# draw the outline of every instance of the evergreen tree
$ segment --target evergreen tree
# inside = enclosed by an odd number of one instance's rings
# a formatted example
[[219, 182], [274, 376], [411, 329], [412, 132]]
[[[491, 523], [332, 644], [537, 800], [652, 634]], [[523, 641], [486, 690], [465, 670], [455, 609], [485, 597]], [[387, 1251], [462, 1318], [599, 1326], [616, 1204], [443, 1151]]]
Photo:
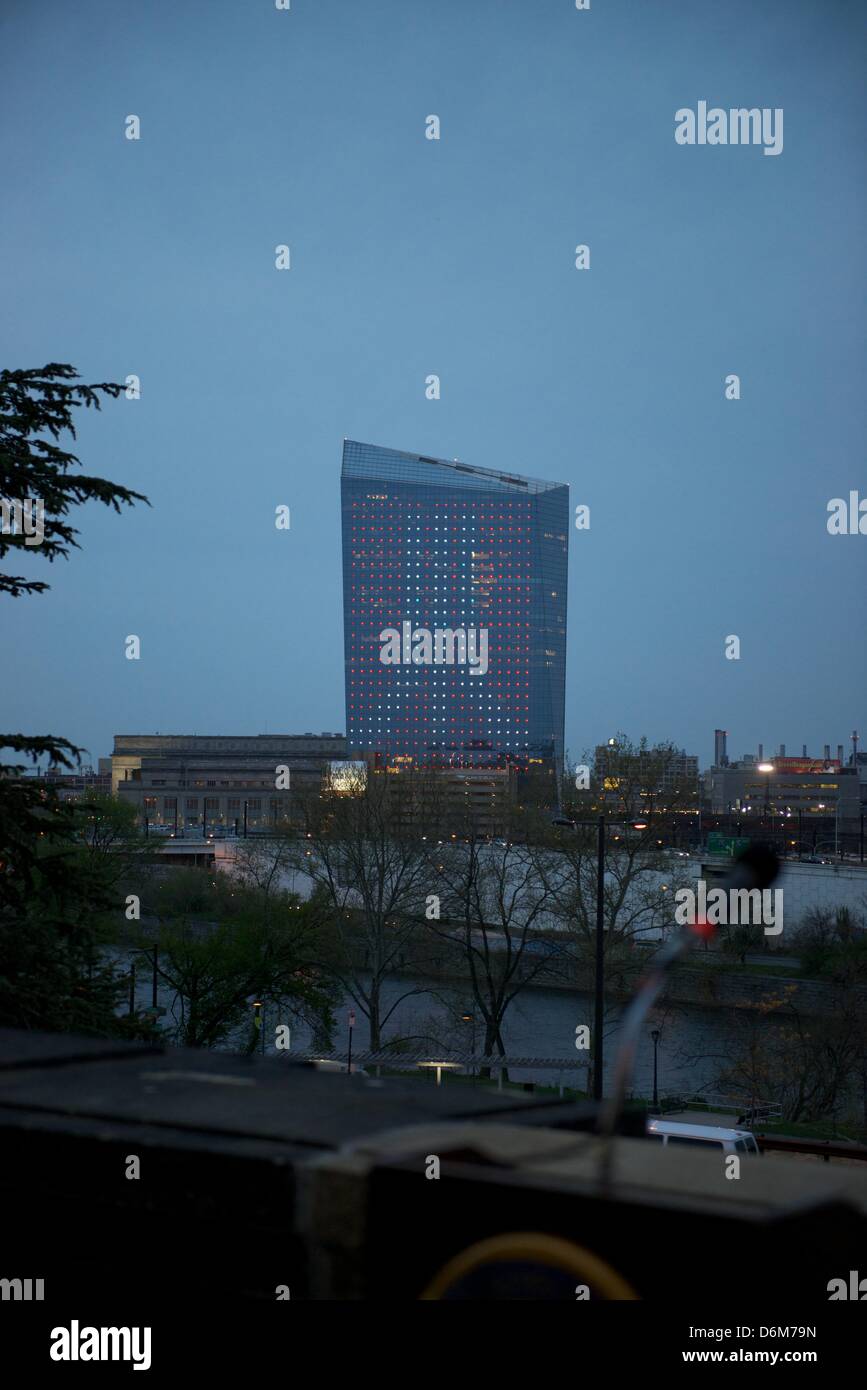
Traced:
[[[23, 777], [29, 763], [71, 770], [79, 763], [82, 750], [60, 736], [0, 732], [0, 759], [11, 753], [16, 760], [0, 765], [0, 1025], [93, 1033], [122, 1033], [129, 1027], [113, 1012], [124, 982], [101, 958], [99, 916], [115, 904], [112, 878], [105, 865], [83, 851], [86, 809], [62, 802], [55, 787], [34, 777]], [[40, 369], [0, 371], [0, 560], [13, 551], [54, 562], [78, 547], [77, 530], [66, 520], [73, 508], [93, 499], [117, 510], [148, 499], [119, 485], [73, 471], [81, 461], [59, 443], [64, 434], [75, 438], [75, 408], [100, 408], [100, 394], [116, 399], [124, 387], [110, 383], [83, 386], [71, 365], [51, 363]], [[18, 598], [45, 592], [48, 583], [0, 571], [0, 597]], [[32, 543], [34, 512], [42, 534], [37, 545]]]

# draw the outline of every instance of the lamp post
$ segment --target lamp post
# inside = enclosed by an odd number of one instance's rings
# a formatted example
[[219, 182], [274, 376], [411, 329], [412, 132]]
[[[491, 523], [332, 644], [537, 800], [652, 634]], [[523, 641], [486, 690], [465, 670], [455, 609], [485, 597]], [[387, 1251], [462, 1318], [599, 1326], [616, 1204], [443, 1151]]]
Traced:
[[650, 1034], [654, 1046], [653, 1063], [653, 1108], [658, 1111], [658, 1045], [660, 1037], [660, 1030], [654, 1029]]
[[158, 986], [158, 947], [156, 944], [151, 948], [147, 949], [143, 949], [143, 954], [150, 954], [151, 949], [153, 957], [152, 962], [152, 1009], [156, 1010], [158, 1006], [158, 1000], [157, 996]]
[[348, 1059], [347, 1066], [348, 1074], [351, 1074], [352, 1066], [352, 1043], [353, 1031], [356, 1021], [356, 1016], [354, 1010], [350, 1010], [348, 1016]]
[[[470, 1013], [465, 1013], [461, 1015], [461, 1022], [469, 1022], [471, 1025], [471, 1054], [475, 1060], [475, 1019], [474, 1014]], [[475, 1075], [475, 1061], [473, 1059], [473, 1075]]]
[[[144, 954], [152, 963], [152, 1003], [150, 1011], [154, 1018], [164, 1015], [166, 1010], [158, 1006], [158, 947], [155, 943], [152, 947], [134, 948], [133, 954]], [[133, 1013], [135, 975], [136, 971], [134, 958], [131, 965], [130, 1013]]]
[[775, 766], [771, 763], [764, 762], [757, 765], [757, 771], [766, 775], [764, 807], [766, 826], [770, 832], [770, 797], [771, 783], [770, 778]]
[[448, 1060], [433, 1060], [429, 1061], [421, 1061], [416, 1064], [420, 1069], [433, 1069], [436, 1073], [436, 1085], [439, 1087], [442, 1083], [442, 1074], [444, 1070], [459, 1070], [462, 1064]]

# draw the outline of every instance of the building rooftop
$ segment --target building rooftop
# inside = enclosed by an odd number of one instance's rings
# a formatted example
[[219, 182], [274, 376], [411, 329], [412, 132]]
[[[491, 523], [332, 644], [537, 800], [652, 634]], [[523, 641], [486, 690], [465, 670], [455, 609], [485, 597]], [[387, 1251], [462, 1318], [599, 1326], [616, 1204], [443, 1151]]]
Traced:
[[451, 486], [487, 486], [493, 490], [536, 494], [567, 486], [563, 483], [550, 482], [466, 464], [456, 460], [450, 461], [351, 440], [344, 439], [342, 477], [347, 478], [366, 478], [436, 485], [445, 481]]

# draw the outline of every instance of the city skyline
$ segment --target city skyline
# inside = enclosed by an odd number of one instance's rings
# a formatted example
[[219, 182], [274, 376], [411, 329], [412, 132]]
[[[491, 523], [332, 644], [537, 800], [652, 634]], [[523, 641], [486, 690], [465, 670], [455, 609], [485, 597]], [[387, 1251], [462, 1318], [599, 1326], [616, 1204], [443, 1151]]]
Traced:
[[[864, 295], [867, 4], [833, 0], [152, 0], [0, 3], [1, 256], [7, 272], [0, 333], [0, 1108], [12, 1204], [0, 1301], [10, 1303], [11, 1360], [93, 1361], [275, 1374], [309, 1306], [563, 1302], [610, 1362], [776, 1363], [853, 1361], [829, 1303], [867, 1298], [867, 822], [867, 504]], [[629, 1303], [648, 1336], [611, 1339], [615, 1303]]]
[[[261, 732], [340, 728], [344, 703], [337, 453], [344, 435], [566, 483], [591, 524], [571, 529], [565, 746], [574, 760], [618, 729], [710, 756], [714, 726], [725, 725], [736, 753], [767, 744], [833, 746], [867, 723], [867, 649], [861, 628], [867, 537], [827, 531], [829, 501], [848, 498], [863, 477], [862, 337], [851, 288], [860, 281], [866, 211], [855, 140], [867, 114], [858, 65], [864, 17], [802, 3], [705, 7], [594, 6], [442, 5], [431, 12], [381, 0], [377, 46], [358, 7], [244, 13], [229, 4], [153, 5], [127, 14], [121, 33], [109, 0], [95, 0], [80, 13], [15, 6], [5, 15], [0, 104], [8, 180], [1, 242], [11, 278], [0, 340], [8, 366], [71, 361], [86, 381], [138, 379], [140, 390], [82, 418], [76, 446], [84, 470], [147, 494], [153, 505], [120, 515], [88, 505], [78, 520], [80, 547], [63, 566], [26, 554], [21, 564], [51, 592], [4, 604], [3, 704], [9, 729], [66, 736], [97, 760], [119, 729]], [[675, 112], [700, 106], [785, 111], [785, 145], [772, 159], [757, 148], [678, 144]], [[141, 660], [125, 659], [127, 635], [141, 637]], [[725, 396], [729, 374], [740, 377], [740, 399]], [[291, 268], [277, 269], [275, 249], [291, 250]], [[274, 528], [279, 506], [291, 512], [290, 529]], [[577, 269], [576, 247], [589, 247], [589, 268]]]

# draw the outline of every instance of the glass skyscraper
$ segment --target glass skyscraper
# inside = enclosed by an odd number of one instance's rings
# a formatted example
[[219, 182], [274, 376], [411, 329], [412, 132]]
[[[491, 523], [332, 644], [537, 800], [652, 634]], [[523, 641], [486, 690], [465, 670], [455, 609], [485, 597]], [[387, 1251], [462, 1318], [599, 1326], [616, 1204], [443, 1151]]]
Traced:
[[344, 444], [341, 482], [347, 742], [349, 756], [378, 755], [379, 763], [467, 767], [514, 767], [532, 772], [536, 763], [561, 769], [563, 759], [569, 487], [347, 440]]

